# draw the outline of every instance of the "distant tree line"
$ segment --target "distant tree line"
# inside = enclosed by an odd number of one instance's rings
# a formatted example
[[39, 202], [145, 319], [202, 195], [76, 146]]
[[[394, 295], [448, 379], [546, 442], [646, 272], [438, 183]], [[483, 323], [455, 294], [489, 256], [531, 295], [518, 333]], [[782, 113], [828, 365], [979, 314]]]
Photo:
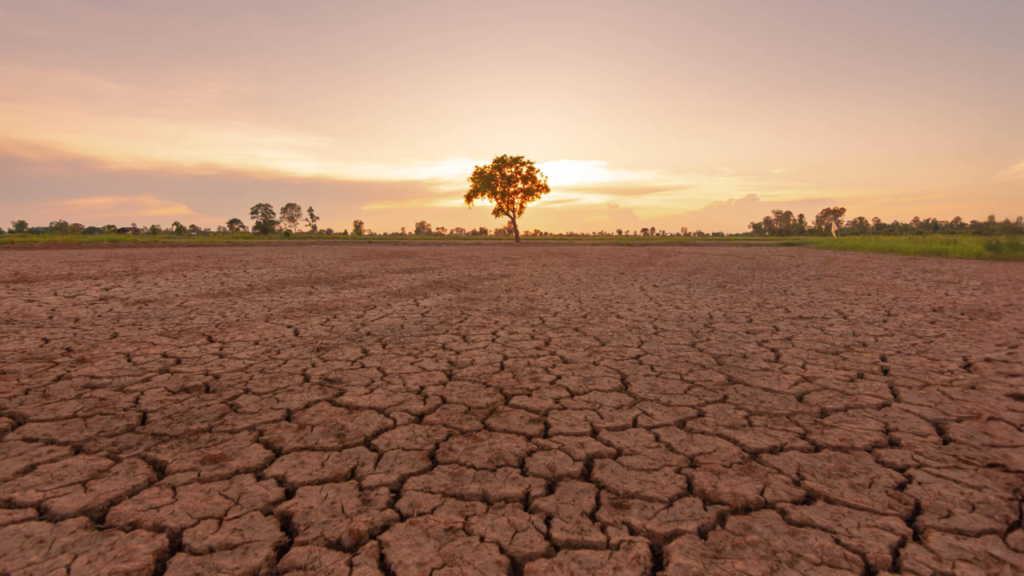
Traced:
[[[12, 220], [7, 232], [13, 234], [45, 234], [67, 236], [109, 234], [194, 236], [216, 234], [250, 234], [250, 228], [239, 218], [232, 218], [215, 230], [175, 221], [166, 229], [158, 224], [140, 227], [134, 223], [127, 227], [120, 227], [110, 224], [101, 227], [85, 226], [79, 223], [69, 223], [63, 219], [50, 222], [48, 226], [31, 226], [24, 220]], [[318, 225], [319, 218], [312, 207], [307, 208], [304, 218], [301, 206], [294, 203], [287, 204], [280, 209], [280, 217], [270, 204], [262, 203], [251, 207], [250, 216], [253, 221], [251, 233], [264, 235], [281, 233], [288, 236], [299, 233], [316, 234], [335, 234], [331, 228], [320, 229]], [[357, 220], [358, 230], [362, 230], [362, 222]], [[308, 228], [307, 232], [302, 231], [303, 226]], [[0, 235], [4, 231], [0, 227]]]
[[503, 227], [491, 229], [485, 227], [471, 228], [434, 226], [425, 220], [417, 221], [409, 233], [404, 226], [399, 232], [376, 233], [358, 219], [352, 222], [351, 232], [347, 229], [336, 233], [332, 228], [320, 228], [313, 206], [304, 210], [297, 203], [289, 203], [276, 210], [269, 203], [260, 203], [250, 207], [251, 226], [239, 218], [232, 218], [214, 230], [176, 221], [166, 228], [158, 224], [140, 227], [134, 223], [124, 228], [109, 224], [102, 226], [86, 226], [61, 220], [52, 221], [46, 226], [31, 226], [24, 220], [12, 220], [7, 234], [43, 234], [67, 236], [113, 234], [196, 236], [219, 234], [270, 236], [316, 235], [367, 236], [486, 236], [515, 238], [517, 233], [525, 237], [634, 237], [817, 236], [831, 235], [833, 222], [841, 235], [889, 235], [893, 236], [939, 234], [1024, 235], [1024, 218], [999, 221], [993, 216], [984, 221], [966, 221], [958, 217], [948, 221], [931, 218], [914, 218], [908, 222], [893, 221], [887, 224], [877, 217], [868, 220], [862, 216], [846, 220], [846, 207], [831, 207], [823, 209], [809, 222], [803, 214], [794, 215], [792, 211], [774, 210], [760, 221], [748, 224], [749, 231], [741, 234], [695, 231], [683, 227], [676, 233], [653, 227], [629, 230], [550, 233], [539, 230], [519, 230], [510, 218]]
[[994, 215], [984, 221], [972, 220], [966, 221], [959, 217], [948, 220], [915, 217], [908, 222], [893, 221], [888, 224], [876, 216], [870, 220], [860, 216], [846, 220], [846, 207], [832, 207], [821, 210], [810, 223], [803, 214], [794, 215], [792, 211], [773, 210], [771, 216], [766, 216], [759, 222], [752, 222], [747, 226], [753, 236], [827, 236], [832, 234], [833, 222], [841, 235], [865, 235], [896, 236], [938, 234], [1014, 235], [1024, 234], [1024, 217], [1018, 217], [1014, 222], [1007, 219], [999, 222]]
[[[117, 233], [118, 227], [114, 225], [110, 224], [100, 227], [92, 226], [86, 226], [80, 223], [69, 223], [64, 220], [58, 220], [50, 222], [48, 226], [43, 226], [31, 227], [26, 220], [12, 220], [6, 233], [15, 234], [31, 234], [35, 235], [46, 234], [73, 235], [87, 235], [110, 234]], [[2, 228], [0, 228], [0, 233], [3, 233]]]
[[[311, 207], [306, 210], [306, 218], [300, 219], [297, 215], [301, 214], [301, 207], [290, 203], [277, 212], [270, 204], [260, 203], [250, 209], [251, 227], [239, 218], [232, 218], [223, 225], [213, 229], [175, 221], [165, 228], [158, 224], [140, 227], [134, 223], [127, 227], [118, 227], [114, 225], [99, 227], [70, 224], [63, 220], [59, 220], [42, 227], [30, 227], [25, 220], [12, 221], [8, 233], [19, 234], [83, 235], [104, 234], [165, 235], [176, 236], [199, 236], [217, 234], [248, 235], [331, 235], [354, 236], [442, 236], [515, 237], [516, 230], [510, 220], [505, 226], [492, 229], [483, 226], [472, 228], [435, 226], [424, 220], [415, 223], [411, 232], [404, 227], [398, 232], [376, 233], [366, 227], [362, 220], [353, 220], [351, 233], [347, 229], [337, 233], [332, 228], [319, 228], [317, 224], [319, 218]], [[707, 233], [699, 231], [690, 233], [685, 227], [675, 234], [651, 227], [637, 230], [628, 230], [554, 233], [536, 229], [518, 231], [522, 237], [546, 237], [557, 236], [580, 237], [609, 236], [639, 236], [646, 237], [669, 236], [726, 236], [723, 232]]]

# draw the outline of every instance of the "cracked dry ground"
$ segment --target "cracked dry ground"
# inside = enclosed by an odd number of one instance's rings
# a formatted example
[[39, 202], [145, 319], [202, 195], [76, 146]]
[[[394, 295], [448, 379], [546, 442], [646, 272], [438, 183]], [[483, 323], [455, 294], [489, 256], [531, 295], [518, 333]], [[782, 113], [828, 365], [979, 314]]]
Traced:
[[506, 574], [547, 575], [1004, 575], [1024, 573], [1024, 534], [1020, 524], [1024, 469], [1024, 267], [1018, 264], [915, 259], [800, 249], [743, 247], [403, 246], [293, 245], [0, 251], [0, 574], [469, 576]]

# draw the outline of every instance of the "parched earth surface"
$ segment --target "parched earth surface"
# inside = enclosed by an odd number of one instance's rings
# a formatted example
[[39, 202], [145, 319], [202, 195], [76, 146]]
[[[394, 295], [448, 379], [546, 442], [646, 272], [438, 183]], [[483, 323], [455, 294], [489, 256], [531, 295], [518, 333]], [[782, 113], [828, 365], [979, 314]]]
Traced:
[[330, 575], [334, 576], [609, 575], [1007, 575], [1024, 573], [1021, 511], [1024, 479], [1024, 265], [919, 259], [789, 248], [454, 245], [284, 245], [0, 251], [0, 575]]

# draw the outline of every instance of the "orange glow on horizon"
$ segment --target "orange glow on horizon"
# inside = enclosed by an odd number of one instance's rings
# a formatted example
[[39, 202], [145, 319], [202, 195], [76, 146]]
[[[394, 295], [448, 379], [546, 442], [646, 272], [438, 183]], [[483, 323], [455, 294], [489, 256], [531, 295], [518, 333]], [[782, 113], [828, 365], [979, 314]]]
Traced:
[[[514, 12], [460, 0], [433, 7], [402, 0], [394, 6], [315, 5], [300, 13], [263, 0], [246, 5], [253, 18], [241, 20], [230, 5], [180, 2], [174, 10], [125, 2], [92, 7], [59, 0], [55, 11], [30, 3], [0, 4], [0, 195], [21, 216], [41, 220], [77, 213], [82, 218], [161, 218], [184, 214], [210, 224], [238, 215], [258, 200], [332, 206], [325, 223], [339, 228], [359, 217], [378, 230], [397, 229], [427, 215], [446, 226], [491, 225], [481, 211], [467, 211], [460, 200], [473, 167], [504, 153], [528, 156], [548, 177], [552, 192], [527, 211], [525, 226], [583, 230], [651, 225], [743, 231], [752, 215], [778, 207], [806, 211], [841, 202], [857, 214], [884, 218], [1016, 216], [1024, 210], [1024, 78], [1005, 71], [1024, 68], [1024, 39], [1011, 23], [1024, 20], [1024, 5], [907, 4], [900, 12], [852, 1], [830, 3], [790, 0], [776, 6], [748, 2], [742, 12], [707, 3], [526, 4]], [[529, 16], [543, 6], [544, 19]]]

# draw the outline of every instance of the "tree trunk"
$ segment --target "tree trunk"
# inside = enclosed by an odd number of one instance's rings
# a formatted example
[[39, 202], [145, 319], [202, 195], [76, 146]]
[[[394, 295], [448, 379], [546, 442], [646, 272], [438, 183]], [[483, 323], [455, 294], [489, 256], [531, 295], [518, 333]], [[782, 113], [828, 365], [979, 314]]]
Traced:
[[516, 243], [520, 243], [519, 233], [517, 225], [516, 218], [513, 216], [511, 220], [513, 226], [514, 238]]

